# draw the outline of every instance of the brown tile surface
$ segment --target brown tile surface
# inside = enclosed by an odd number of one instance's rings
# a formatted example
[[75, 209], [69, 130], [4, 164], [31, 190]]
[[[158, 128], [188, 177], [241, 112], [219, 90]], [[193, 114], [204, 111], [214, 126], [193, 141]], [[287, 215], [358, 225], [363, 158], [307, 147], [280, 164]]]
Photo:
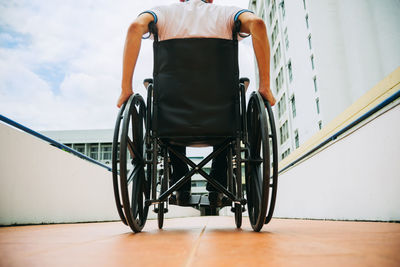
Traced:
[[273, 219], [259, 234], [252, 231], [247, 218], [243, 218], [243, 226], [241, 230], [236, 230], [233, 217], [199, 217], [193, 218], [166, 219], [163, 230], [158, 230], [156, 221], [148, 221], [142, 233], [134, 234], [122, 222], [8, 227], [0, 228], [0, 266], [174, 266], [335, 266], [400, 266], [400, 224], [388, 223], [320, 221]]

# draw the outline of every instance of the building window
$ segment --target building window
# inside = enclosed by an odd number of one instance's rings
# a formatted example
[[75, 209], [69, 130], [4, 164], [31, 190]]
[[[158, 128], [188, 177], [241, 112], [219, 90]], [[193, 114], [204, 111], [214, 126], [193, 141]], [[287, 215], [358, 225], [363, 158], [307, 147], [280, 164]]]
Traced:
[[322, 121], [319, 121], [318, 124], [320, 131], [322, 128]]
[[287, 141], [289, 137], [288, 128], [288, 123], [286, 120], [285, 122], [282, 126], [281, 128], [280, 126], [280, 144], [282, 144]]
[[98, 144], [90, 144], [89, 152], [90, 151], [89, 157], [95, 160], [98, 160], [98, 155], [99, 149]]
[[282, 160], [287, 157], [290, 153], [290, 148], [288, 148], [285, 152], [281, 154]]
[[318, 90], [317, 86], [317, 82], [316, 77], [313, 78], [314, 88], [315, 92], [319, 91]]
[[281, 117], [286, 111], [286, 97], [285, 93], [284, 93], [278, 103], [278, 117], [281, 118]]
[[288, 38], [287, 27], [284, 31], [284, 35], [285, 39], [286, 50], [288, 50], [289, 46], [289, 42]]
[[314, 55], [311, 55], [310, 60], [311, 58], [311, 64], [313, 71], [314, 69]]
[[291, 83], [293, 79], [292, 66], [292, 65], [290, 61], [289, 62], [287, 66], [289, 75], [289, 80]]
[[308, 38], [309, 49], [311, 50], [312, 48], [311, 39], [311, 35], [309, 35]]
[[271, 37], [271, 44], [273, 48], [275, 40], [276, 25], [275, 26], [272, 32]]
[[199, 181], [192, 181], [191, 183], [192, 187], [206, 187], [206, 181], [202, 180], [197, 180]]
[[295, 132], [295, 142], [296, 150], [299, 146], [299, 134], [297, 129]]
[[305, 11], [306, 9], [306, 4], [305, 0], [303, 0], [303, 4]]
[[272, 0], [272, 4], [271, 9], [272, 13], [275, 14], [276, 10], [275, 0]]
[[296, 116], [296, 108], [295, 97], [293, 94], [292, 97], [290, 99], [292, 111], [292, 115], [294, 119]]
[[275, 80], [276, 92], [278, 93], [280, 90], [282, 86], [283, 82], [283, 69], [281, 68]]
[[277, 39], [279, 32], [279, 28], [278, 23], [276, 23], [273, 30], [271, 37], [271, 42], [273, 48], [274, 46], [274, 45]]
[[274, 62], [274, 69], [275, 67], [275, 70], [278, 65], [280, 61], [281, 55], [281, 50], [280, 43], [279, 43], [277, 48], [275, 52], [273, 57], [274, 59], [273, 58]]
[[308, 14], [305, 16], [306, 24], [307, 30], [309, 27], [309, 18]]
[[318, 97], [316, 100], [317, 113], [319, 114], [320, 112], [319, 99]]
[[111, 143], [106, 143], [108, 144], [101, 144], [101, 160], [111, 160], [112, 152], [112, 147]]
[[282, 9], [282, 15], [284, 19], [285, 17], [285, 4], [283, 0], [282, 1], [280, 4]]
[[273, 15], [271, 11], [269, 14], [269, 23], [271, 27], [272, 25], [273, 19]]
[[85, 154], [85, 144], [74, 144], [73, 147], [73, 149], [80, 153]]

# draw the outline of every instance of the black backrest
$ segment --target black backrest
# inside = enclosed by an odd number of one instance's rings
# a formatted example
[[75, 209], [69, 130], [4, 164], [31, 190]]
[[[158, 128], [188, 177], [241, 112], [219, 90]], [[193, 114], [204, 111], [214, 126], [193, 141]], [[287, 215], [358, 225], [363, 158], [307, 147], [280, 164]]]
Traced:
[[157, 137], [173, 139], [187, 145], [199, 143], [213, 143], [206, 140], [217, 139], [236, 136], [238, 128], [239, 82], [238, 55], [238, 45], [236, 40], [232, 40], [205, 38], [192, 38], [190, 39], [175, 39], [158, 42], [154, 42], [154, 106], [153, 129]]

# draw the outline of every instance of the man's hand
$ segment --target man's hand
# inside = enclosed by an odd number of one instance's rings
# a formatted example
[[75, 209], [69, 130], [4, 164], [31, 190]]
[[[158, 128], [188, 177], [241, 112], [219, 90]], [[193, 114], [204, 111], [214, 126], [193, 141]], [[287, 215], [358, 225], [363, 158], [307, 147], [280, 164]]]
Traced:
[[132, 91], [128, 92], [121, 92], [121, 94], [118, 99], [117, 106], [119, 109], [123, 104], [124, 103], [125, 103], [133, 93]]
[[262, 96], [263, 98], [269, 102], [271, 106], [274, 106], [276, 102], [276, 101], [270, 89], [259, 88], [259, 92]]

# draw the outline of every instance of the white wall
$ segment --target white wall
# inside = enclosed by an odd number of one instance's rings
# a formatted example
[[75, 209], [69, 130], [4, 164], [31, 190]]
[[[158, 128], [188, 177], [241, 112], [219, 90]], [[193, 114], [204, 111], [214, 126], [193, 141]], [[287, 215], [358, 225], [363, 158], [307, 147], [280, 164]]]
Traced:
[[[113, 193], [111, 172], [99, 166], [79, 158], [52, 146], [37, 138], [8, 126], [0, 122], [0, 225], [72, 222], [119, 220], [115, 205]], [[200, 215], [199, 211], [189, 208], [178, 208], [171, 208], [166, 217], [189, 216]], [[149, 216], [154, 218], [155, 214], [150, 211]]]
[[[400, 104], [337, 142], [280, 175], [275, 217], [329, 219], [364, 220], [400, 220], [400, 126], [398, 122], [400, 117]], [[0, 225], [42, 223], [73, 222], [118, 220], [113, 196], [111, 175], [109, 171], [58, 149], [32, 136], [0, 123]], [[201, 213], [194, 209], [171, 206], [167, 217], [197, 216]], [[150, 211], [149, 216], [154, 219], [155, 214]]]
[[385, 221], [400, 220], [400, 126], [399, 122], [400, 114], [400, 105], [397, 106], [368, 123], [354, 132], [280, 175], [275, 217], [359, 220], [381, 220]]
[[377, 83], [400, 66], [400, 51], [399, 47], [400, 37], [400, 15], [400, 2], [396, 0], [353, 0], [349, 1], [341, 0], [307, 0], [308, 5], [314, 50], [318, 75], [321, 107], [324, 121], [327, 124]]

